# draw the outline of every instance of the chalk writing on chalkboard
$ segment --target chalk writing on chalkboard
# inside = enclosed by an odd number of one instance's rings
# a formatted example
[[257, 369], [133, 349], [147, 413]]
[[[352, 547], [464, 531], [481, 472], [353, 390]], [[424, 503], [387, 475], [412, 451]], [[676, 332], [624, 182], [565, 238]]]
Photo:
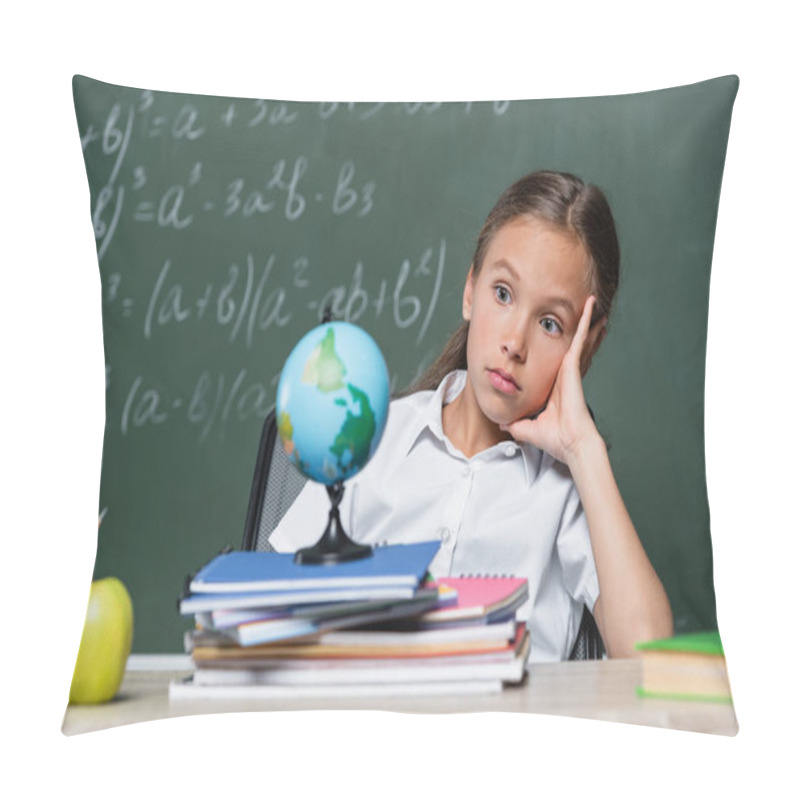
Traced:
[[[188, 424], [203, 443], [214, 433], [223, 438], [230, 425], [262, 418], [270, 410], [287, 342], [318, 322], [327, 308], [336, 317], [376, 330], [383, 346], [401, 352], [402, 362], [389, 358], [394, 389], [411, 380], [433, 356], [431, 335], [448, 269], [448, 230], [429, 228], [425, 234], [399, 238], [389, 249], [374, 245], [394, 221], [395, 171], [380, 175], [386, 158], [346, 145], [342, 133], [370, 125], [414, 125], [417, 119], [504, 118], [513, 103], [303, 103], [180, 96], [130, 90], [116, 94], [90, 118], [79, 119], [80, 138], [92, 184], [91, 215], [100, 265], [107, 339], [120, 330], [135, 347], [125, 365], [109, 363], [106, 368], [107, 389], [116, 392], [110, 422], [124, 438], [148, 428]], [[185, 363], [165, 376], [159, 356], [174, 351]], [[230, 142], [231, 158], [220, 158], [220, 142]], [[341, 138], [336, 147], [320, 145], [326, 136]], [[218, 356], [220, 344], [231, 348], [227, 357]], [[188, 359], [185, 342], [195, 343]], [[244, 140], [247, 159], [238, 156]]]

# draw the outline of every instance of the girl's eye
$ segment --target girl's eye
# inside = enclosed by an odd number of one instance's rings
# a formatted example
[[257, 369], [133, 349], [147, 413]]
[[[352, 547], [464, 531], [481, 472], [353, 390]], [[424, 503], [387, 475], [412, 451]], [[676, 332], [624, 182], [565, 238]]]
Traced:
[[511, 296], [509, 290], [504, 286], [500, 285], [495, 287], [495, 291], [496, 299], [500, 302], [504, 304], [510, 302]]
[[562, 332], [562, 328], [556, 320], [552, 318], [543, 318], [540, 323], [547, 333], [553, 335], [557, 335]]

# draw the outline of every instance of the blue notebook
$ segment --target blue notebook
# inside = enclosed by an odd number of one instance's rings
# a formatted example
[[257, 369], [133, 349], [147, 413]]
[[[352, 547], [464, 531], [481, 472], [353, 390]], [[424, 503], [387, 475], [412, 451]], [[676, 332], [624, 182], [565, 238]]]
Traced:
[[296, 564], [294, 554], [256, 551], [237, 551], [218, 555], [197, 572], [190, 584], [190, 591], [198, 593], [274, 591], [278, 590], [355, 587], [416, 586], [422, 581], [440, 545], [439, 540], [409, 544], [386, 545], [375, 548], [371, 556], [363, 559], [332, 565]]
[[386, 586], [351, 586], [304, 589], [259, 590], [233, 593], [214, 591], [190, 594], [180, 599], [179, 608], [181, 614], [201, 613], [224, 609], [261, 608], [295, 606], [314, 603], [344, 602], [383, 599], [401, 599], [413, 597], [418, 588], [410, 585], [388, 585]]

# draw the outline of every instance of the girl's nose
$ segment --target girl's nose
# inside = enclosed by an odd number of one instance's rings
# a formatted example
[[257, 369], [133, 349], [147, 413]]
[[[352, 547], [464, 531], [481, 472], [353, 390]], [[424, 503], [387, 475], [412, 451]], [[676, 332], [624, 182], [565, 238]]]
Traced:
[[505, 331], [502, 340], [501, 348], [504, 355], [510, 359], [515, 361], [524, 362], [527, 354], [527, 342], [524, 331], [521, 326], [509, 325]]

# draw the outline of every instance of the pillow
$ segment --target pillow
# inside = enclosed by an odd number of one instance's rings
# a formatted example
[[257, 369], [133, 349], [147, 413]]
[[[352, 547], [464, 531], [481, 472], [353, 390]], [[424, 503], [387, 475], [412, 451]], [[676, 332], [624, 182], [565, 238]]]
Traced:
[[128, 589], [136, 615], [132, 659], [164, 654], [181, 658], [188, 621], [174, 610], [186, 576], [225, 546], [240, 547], [262, 421], [274, 405], [278, 374], [293, 344], [330, 309], [335, 316], [362, 325], [374, 335], [386, 357], [394, 391], [402, 389], [430, 363], [459, 321], [463, 283], [481, 222], [503, 188], [528, 171], [545, 168], [572, 172], [605, 190], [617, 222], [622, 252], [621, 284], [607, 337], [585, 381], [587, 399], [608, 442], [615, 475], [640, 537], [670, 597], [677, 633], [714, 629], [716, 617], [704, 452], [704, 378], [709, 279], [719, 194], [737, 77], [729, 76], [687, 86], [630, 95], [549, 100], [433, 103], [313, 103], [191, 95], [124, 87], [76, 76], [73, 82], [76, 115], [90, 189], [90, 208], [101, 278], [106, 377], [106, 409], [95, 577], [117, 576]]

